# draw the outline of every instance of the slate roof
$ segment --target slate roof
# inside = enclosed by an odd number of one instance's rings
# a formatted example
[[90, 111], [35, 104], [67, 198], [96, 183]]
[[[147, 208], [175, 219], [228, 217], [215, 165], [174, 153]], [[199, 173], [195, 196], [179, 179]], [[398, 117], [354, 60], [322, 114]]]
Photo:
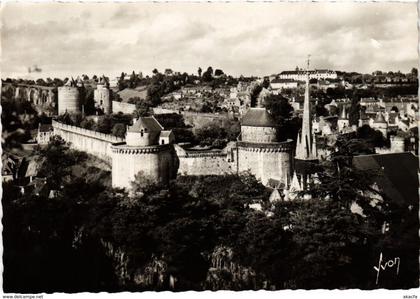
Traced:
[[418, 157], [408, 151], [403, 153], [381, 154], [357, 156], [353, 158], [353, 163], [356, 168], [363, 170], [378, 170], [380, 174], [376, 181], [379, 188], [384, 192], [386, 196], [401, 204], [412, 205], [418, 209], [419, 195], [418, 191], [419, 183], [418, 179], [419, 161]]
[[163, 130], [163, 128], [157, 120], [152, 116], [150, 117], [141, 117], [127, 130], [130, 132], [140, 132], [145, 129], [150, 132], [159, 132]]
[[273, 118], [268, 112], [265, 108], [250, 108], [243, 118], [242, 119], [241, 125], [243, 126], [264, 127], [275, 127], [277, 126]]
[[161, 131], [160, 136], [161, 137], [168, 137], [172, 134], [172, 130], [163, 130], [165, 131]]

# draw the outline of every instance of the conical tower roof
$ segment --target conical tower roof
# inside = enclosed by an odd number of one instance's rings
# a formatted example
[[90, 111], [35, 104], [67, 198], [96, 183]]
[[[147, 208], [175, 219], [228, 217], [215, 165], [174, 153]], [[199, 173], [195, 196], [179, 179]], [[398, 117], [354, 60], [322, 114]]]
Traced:
[[243, 126], [262, 127], [275, 127], [277, 126], [273, 118], [268, 112], [265, 108], [250, 108], [243, 118], [242, 119], [241, 125]]
[[347, 119], [348, 117], [346, 109], [346, 108], [345, 104], [342, 108], [342, 109], [339, 119]]
[[376, 116], [376, 118], [374, 122], [377, 123], [387, 123], [382, 112], [378, 112]]

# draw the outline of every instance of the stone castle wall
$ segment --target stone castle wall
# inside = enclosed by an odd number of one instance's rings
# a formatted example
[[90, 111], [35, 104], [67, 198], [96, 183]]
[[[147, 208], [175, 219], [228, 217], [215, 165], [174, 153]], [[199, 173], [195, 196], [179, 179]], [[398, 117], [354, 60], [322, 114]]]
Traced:
[[224, 126], [229, 120], [229, 115], [227, 114], [218, 114], [220, 115], [209, 113], [203, 113], [184, 111], [180, 113], [183, 115], [183, 116], [185, 124], [188, 125], [192, 126], [194, 129], [198, 129], [206, 126], [212, 123], [216, 123], [222, 126]]
[[292, 154], [292, 141], [273, 143], [230, 142], [222, 151], [200, 151], [186, 150], [177, 145], [168, 144], [138, 147], [123, 144], [125, 139], [101, 133], [63, 124], [53, 121], [54, 134], [61, 136], [64, 140], [71, 143], [71, 147], [91, 154], [112, 163], [112, 178], [113, 186], [129, 188], [136, 174], [141, 170], [147, 176], [165, 183], [178, 175], [212, 175], [233, 174], [248, 171], [261, 181], [264, 185], [268, 184], [269, 179], [274, 179], [286, 185], [291, 174]]
[[184, 150], [176, 144], [175, 147], [179, 161], [178, 175], [218, 175], [236, 173], [236, 160], [234, 148], [228, 148], [223, 151], [218, 152], [210, 151], [201, 151], [197, 152]]
[[238, 152], [238, 172], [249, 171], [266, 186], [268, 183], [269, 179], [274, 179], [284, 184], [287, 184], [291, 173], [292, 155], [293, 148], [292, 147], [292, 141], [285, 141], [287, 142], [263, 144], [244, 142], [237, 142]]
[[112, 101], [112, 111], [113, 113], [117, 113], [121, 112], [125, 114], [131, 114], [135, 111], [136, 107], [135, 104], [125, 103], [124, 102]]
[[160, 145], [141, 147], [135, 147], [123, 145], [111, 146], [112, 154], [112, 187], [127, 188], [128, 190], [131, 186], [131, 182], [134, 181], [135, 177], [140, 171], [149, 178], [166, 184], [171, 179], [176, 176], [176, 171], [175, 154], [172, 145], [168, 144], [164, 145]]
[[54, 120], [52, 124], [54, 131], [54, 135], [58, 135], [62, 137], [66, 142], [70, 142], [72, 148], [89, 153], [102, 159], [111, 162], [111, 145], [114, 143], [119, 143], [124, 142], [124, 139], [111, 135], [84, 129], [74, 126], [67, 125], [60, 123]]

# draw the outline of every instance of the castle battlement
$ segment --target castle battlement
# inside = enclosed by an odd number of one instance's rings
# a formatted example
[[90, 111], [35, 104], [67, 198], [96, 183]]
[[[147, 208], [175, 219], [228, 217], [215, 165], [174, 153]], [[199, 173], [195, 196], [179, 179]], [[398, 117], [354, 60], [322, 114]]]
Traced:
[[125, 144], [119, 145], [115, 145], [115, 144], [111, 146], [112, 153], [123, 154], [148, 154], [161, 152], [170, 149], [171, 145], [169, 144], [160, 145], [144, 146], [129, 146]]
[[99, 132], [82, 128], [75, 126], [64, 124], [57, 121], [53, 120], [52, 125], [54, 129], [55, 130], [59, 129], [82, 135], [96, 139], [97, 139], [111, 143], [118, 143], [123, 142], [126, 140], [123, 138], [118, 137], [108, 134], [106, 134]]
[[251, 142], [239, 141], [237, 143], [237, 147], [241, 149], [241, 150], [253, 152], [262, 152], [266, 153], [275, 152], [291, 152], [293, 149], [293, 142], [292, 140], [288, 140], [283, 142], [261, 143], [255, 143]]
[[197, 151], [197, 152], [185, 150], [185, 154], [178, 154], [178, 157], [187, 158], [209, 157], [226, 157], [227, 155], [228, 154], [223, 152], [207, 151]]

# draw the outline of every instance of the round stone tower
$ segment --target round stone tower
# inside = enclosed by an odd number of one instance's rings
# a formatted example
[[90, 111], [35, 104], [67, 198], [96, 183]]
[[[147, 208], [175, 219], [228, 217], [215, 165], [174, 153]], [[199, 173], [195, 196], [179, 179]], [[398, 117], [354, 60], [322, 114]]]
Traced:
[[292, 146], [293, 142], [290, 140], [283, 142], [277, 142], [277, 130], [276, 125], [272, 117], [265, 108], [250, 108], [243, 118], [241, 124], [241, 140], [237, 142], [238, 156], [238, 172], [249, 171], [265, 185], [269, 185], [273, 187], [277, 187], [283, 184], [284, 186], [288, 185], [288, 181], [291, 173], [291, 161], [293, 148]]
[[102, 76], [99, 82], [95, 91], [94, 92], [94, 96], [95, 108], [102, 110], [104, 114], [110, 114], [112, 113], [112, 109], [111, 92], [109, 88], [109, 86], [104, 76]]
[[167, 133], [155, 118], [153, 117], [141, 117], [132, 126], [128, 128], [126, 135], [126, 143], [112, 146], [112, 187], [131, 189], [131, 182], [135, 180], [135, 176], [139, 174], [160, 183], [166, 184], [171, 179], [175, 178], [177, 172], [176, 161], [176, 155], [174, 150], [172, 144], [159, 144], [159, 139], [161, 135]]
[[78, 87], [76, 82], [72, 79], [69, 79], [65, 85], [61, 87], [58, 87], [58, 115], [62, 114], [66, 112], [72, 113], [76, 113], [80, 112], [80, 93], [79, 89], [82, 87]]

